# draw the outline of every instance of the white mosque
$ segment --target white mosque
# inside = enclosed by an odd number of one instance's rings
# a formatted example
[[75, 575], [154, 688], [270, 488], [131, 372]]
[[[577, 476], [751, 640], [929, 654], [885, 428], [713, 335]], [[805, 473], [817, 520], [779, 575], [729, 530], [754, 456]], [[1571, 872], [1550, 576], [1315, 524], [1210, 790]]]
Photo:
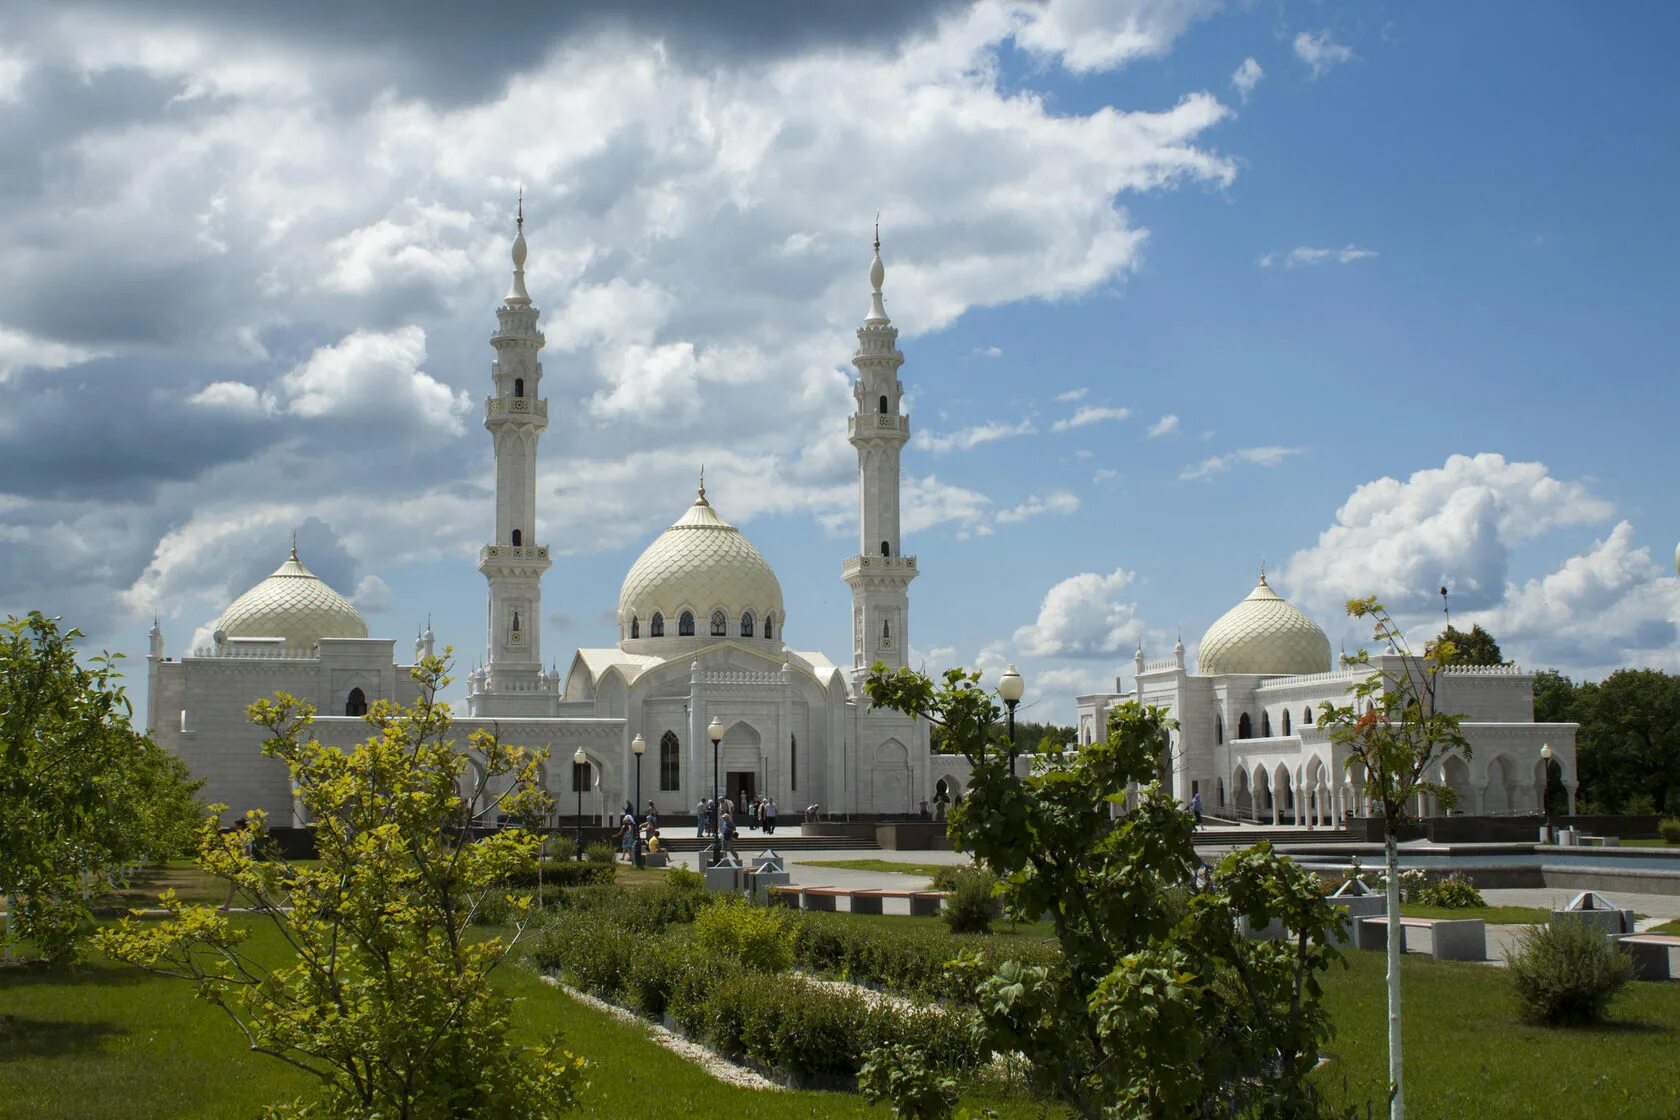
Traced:
[[[1185, 646], [1180, 638], [1170, 658], [1148, 661], [1140, 644], [1135, 656], [1133, 688], [1077, 697], [1079, 741], [1084, 744], [1105, 733], [1107, 710], [1126, 699], [1160, 707], [1177, 721], [1162, 748], [1162, 774], [1180, 801], [1199, 794], [1205, 813], [1237, 820], [1329, 826], [1348, 817], [1369, 815], [1359, 768], [1348, 766], [1348, 747], [1335, 745], [1315, 722], [1322, 703], [1348, 704], [1349, 690], [1376, 669], [1398, 676], [1406, 667], [1398, 655], [1373, 655], [1371, 668], [1333, 669], [1329, 640], [1317, 623], [1272, 590], [1262, 572], [1256, 588], [1209, 627], [1197, 648], [1197, 673], [1187, 671]], [[1559, 766], [1571, 814], [1577, 786], [1575, 724], [1541, 724], [1533, 719], [1533, 676], [1513, 665], [1449, 667], [1438, 678], [1438, 709], [1463, 715], [1461, 731], [1470, 747], [1468, 758], [1454, 750], [1428, 778], [1458, 793], [1453, 812], [1495, 816], [1533, 812], [1542, 805], [1546, 782], [1545, 753]], [[1419, 805], [1424, 816], [1440, 810], [1439, 805]]]
[[[577, 650], [564, 675], [545, 670], [541, 650], [541, 581], [551, 562], [537, 522], [537, 448], [547, 423], [538, 311], [525, 289], [522, 211], [512, 249], [513, 281], [497, 312], [491, 391], [483, 416], [496, 453], [494, 534], [477, 561], [488, 584], [486, 660], [467, 677], [467, 713], [452, 730], [463, 744], [474, 729], [493, 731], [505, 742], [548, 750], [543, 781], [568, 816], [580, 791], [586, 814], [609, 816], [634, 796], [640, 764], [642, 797], [669, 813], [689, 812], [715, 788], [711, 721], [725, 728], [716, 752], [717, 785], [740, 804], [761, 793], [775, 798], [786, 817], [815, 802], [827, 813], [905, 815], [931, 790], [928, 724], [871, 707], [861, 697], [861, 677], [876, 660], [901, 668], [909, 642], [909, 584], [917, 574], [916, 558], [900, 549], [900, 454], [910, 435], [899, 374], [904, 359], [882, 300], [884, 270], [876, 241], [870, 310], [857, 332], [855, 410], [846, 422], [859, 463], [859, 546], [840, 568], [852, 592], [854, 650], [845, 670], [820, 653], [794, 649], [778, 577], [756, 548], [710, 504], [702, 478], [698, 496], [634, 563], [620, 587], [617, 646]], [[204, 796], [234, 815], [260, 807], [274, 825], [297, 823], [287, 772], [259, 750], [264, 734], [245, 719], [249, 702], [283, 690], [315, 705], [319, 738], [345, 746], [367, 737], [363, 715], [374, 701], [412, 702], [417, 690], [391, 639], [372, 638], [354, 606], [310, 572], [294, 550], [273, 574], [233, 602], [217, 620], [212, 646], [170, 659], [154, 623], [148, 659], [149, 732], [205, 780]], [[435, 649], [430, 626], [415, 643], [415, 662]]]

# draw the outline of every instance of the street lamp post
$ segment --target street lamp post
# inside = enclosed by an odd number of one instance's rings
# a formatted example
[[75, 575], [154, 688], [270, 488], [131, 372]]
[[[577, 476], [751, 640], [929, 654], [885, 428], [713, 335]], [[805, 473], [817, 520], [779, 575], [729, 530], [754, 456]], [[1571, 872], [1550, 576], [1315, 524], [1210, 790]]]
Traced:
[[580, 745], [574, 754], [574, 785], [576, 793], [575, 852], [577, 859], [581, 860], [585, 851], [582, 824], [582, 800], [583, 784], [586, 779], [587, 770], [580, 772], [576, 767], [587, 767], [588, 759]]
[[[635, 757], [636, 769], [635, 799], [633, 805], [635, 812], [641, 812], [641, 766], [646, 744], [644, 737], [639, 733], [632, 739], [631, 748]], [[642, 830], [638, 822], [634, 836], [633, 863], [638, 868], [642, 868], [644, 864]]]
[[1551, 831], [1549, 821], [1549, 770], [1553, 752], [1548, 743], [1543, 743], [1540, 753], [1543, 767], [1543, 777], [1541, 809], [1546, 838], [1546, 843], [1551, 841]]
[[721, 832], [721, 819], [722, 807], [719, 789], [719, 745], [724, 735], [724, 727], [719, 717], [714, 716], [708, 726], [708, 734], [713, 748], [714, 760], [714, 796], [712, 800], [713, 808], [714, 846], [712, 863], [713, 867], [722, 861]]
[[1011, 774], [1014, 774], [1016, 752], [1014, 720], [1016, 708], [1024, 693], [1024, 681], [1014, 665], [1010, 664], [999, 680], [997, 691], [1007, 708], [1007, 726], [1008, 752]]

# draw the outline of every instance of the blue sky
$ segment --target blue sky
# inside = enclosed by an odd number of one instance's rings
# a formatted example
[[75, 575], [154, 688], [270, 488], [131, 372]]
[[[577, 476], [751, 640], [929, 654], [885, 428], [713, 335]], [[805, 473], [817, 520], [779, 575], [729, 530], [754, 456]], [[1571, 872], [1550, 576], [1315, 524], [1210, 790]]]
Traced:
[[1074, 695], [1127, 672], [1136, 641], [1163, 656], [1179, 631], [1188, 644], [1252, 586], [1259, 564], [1339, 642], [1360, 639], [1337, 615], [1345, 597], [1378, 592], [1427, 631], [1448, 584], [1456, 618], [1484, 622], [1523, 663], [1595, 676], [1624, 663], [1676, 668], [1674, 375], [1680, 86], [1670, 57], [1680, 18], [1673, 6], [1052, 3], [982, 3], [815, 9], [766, 27], [749, 6], [615, 19], [604, 6], [542, 16], [515, 44], [437, 9], [405, 20], [306, 3], [285, 26], [266, 26], [260, 5], [143, 4], [23, 8], [0, 20], [0, 142], [33, 156], [2, 169], [0, 324], [0, 610], [64, 613], [98, 643], [139, 655], [154, 610], [178, 655], [231, 598], [278, 564], [297, 525], [305, 558], [405, 652], [424, 616], [468, 664], [481, 654], [484, 588], [472, 559], [489, 528], [489, 439], [477, 422], [517, 183], [530, 198], [531, 292], [546, 314], [545, 391], [552, 404], [537, 535], [562, 554], [545, 581], [545, 654], [611, 642], [618, 583], [645, 543], [682, 511], [703, 460], [714, 501], [769, 557], [785, 588], [792, 645], [848, 659], [847, 593], [837, 574], [855, 539], [843, 372], [867, 299], [868, 223], [881, 208], [888, 307], [901, 331], [915, 440], [906, 451], [907, 547], [920, 555], [910, 638], [927, 666], [1021, 664], [1039, 715], [1068, 718]]

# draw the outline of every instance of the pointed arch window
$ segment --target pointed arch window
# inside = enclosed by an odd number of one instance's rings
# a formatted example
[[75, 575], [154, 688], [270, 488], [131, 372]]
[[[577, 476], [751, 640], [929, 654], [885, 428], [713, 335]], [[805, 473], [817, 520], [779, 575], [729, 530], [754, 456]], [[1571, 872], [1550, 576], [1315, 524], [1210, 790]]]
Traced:
[[522, 531], [519, 529], [513, 529], [511, 532], [511, 544], [516, 547], [522, 545]]
[[524, 382], [523, 378], [515, 378], [514, 383], [514, 397], [519, 398], [524, 398]]
[[880, 414], [887, 414], [889, 410], [889, 404], [887, 395], [880, 395], [878, 403], [878, 410]]
[[663, 791], [676, 791], [679, 787], [680, 763], [680, 750], [679, 739], [674, 731], [668, 730], [663, 735], [660, 741], [659, 770], [659, 788]]
[[1237, 739], [1242, 740], [1246, 740], [1252, 737], [1252, 726], [1249, 714], [1243, 711], [1239, 718]]
[[695, 621], [692, 612], [684, 611], [679, 618], [679, 631], [678, 636], [694, 636], [695, 632]]
[[773, 615], [767, 613], [764, 622], [764, 638], [768, 639], [772, 639], [774, 635]]
[[629, 635], [632, 639], [639, 638], [639, 619], [633, 615], [630, 624], [630, 628]]
[[1222, 744], [1224, 741], [1224, 732], [1222, 716], [1216, 714], [1216, 744]]
[[1272, 733], [1271, 725], [1269, 717], [1269, 712], [1263, 711], [1261, 721], [1261, 737], [1266, 738], [1271, 737]]
[[790, 789], [797, 790], [798, 768], [797, 735], [790, 735]]
[[368, 706], [364, 691], [360, 687], [351, 689], [347, 698], [345, 712], [346, 716], [366, 716]]
[[882, 557], [886, 557], [890, 556], [890, 546], [888, 541], [882, 540], [880, 543], [880, 549]]
[[710, 635], [720, 637], [727, 635], [727, 618], [723, 610], [717, 609], [712, 612], [710, 620]]
[[749, 610], [741, 616], [739, 631], [741, 637], [748, 638], [754, 637], [756, 632], [754, 615]]
[[890, 619], [883, 619], [882, 628], [882, 638], [883, 642], [890, 643], [892, 635], [891, 634]]
[[664, 622], [662, 613], [656, 611], [653, 615], [650, 621], [650, 637], [664, 637]]
[[1292, 732], [1292, 718], [1289, 709], [1284, 709], [1282, 717], [1282, 734], [1288, 737]]
[[1310, 726], [1312, 723], [1312, 708], [1309, 706], [1303, 708], [1301, 716], [1301, 723], [1305, 726]]

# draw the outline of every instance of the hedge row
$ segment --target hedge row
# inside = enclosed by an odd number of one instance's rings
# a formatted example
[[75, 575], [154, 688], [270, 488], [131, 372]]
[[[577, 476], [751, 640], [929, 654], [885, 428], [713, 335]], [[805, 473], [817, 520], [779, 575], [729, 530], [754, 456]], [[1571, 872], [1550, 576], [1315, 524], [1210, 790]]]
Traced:
[[894, 922], [868, 922], [837, 915], [807, 912], [794, 915], [794, 955], [797, 964], [810, 971], [881, 986], [894, 991], [969, 1004], [975, 997], [971, 987], [956, 981], [943, 966], [964, 951], [975, 951], [994, 964], [1011, 959], [1030, 965], [1053, 965], [1059, 958], [1059, 949], [1048, 940], [990, 935], [953, 935], [941, 924], [912, 925]]
[[986, 1053], [978, 1017], [971, 1011], [907, 1010], [859, 992], [840, 990], [787, 973], [766, 974], [700, 948], [686, 925], [672, 922], [662, 929], [633, 928], [622, 921], [625, 912], [616, 906], [573, 906], [559, 913], [538, 938], [532, 957], [540, 967], [559, 972], [568, 982], [601, 998], [628, 1004], [651, 1016], [669, 1015], [686, 1033], [728, 1056], [746, 1058], [799, 1079], [818, 1077], [854, 1078], [867, 1052], [878, 1045], [915, 1045], [931, 1067], [953, 1071], [973, 1066]]

